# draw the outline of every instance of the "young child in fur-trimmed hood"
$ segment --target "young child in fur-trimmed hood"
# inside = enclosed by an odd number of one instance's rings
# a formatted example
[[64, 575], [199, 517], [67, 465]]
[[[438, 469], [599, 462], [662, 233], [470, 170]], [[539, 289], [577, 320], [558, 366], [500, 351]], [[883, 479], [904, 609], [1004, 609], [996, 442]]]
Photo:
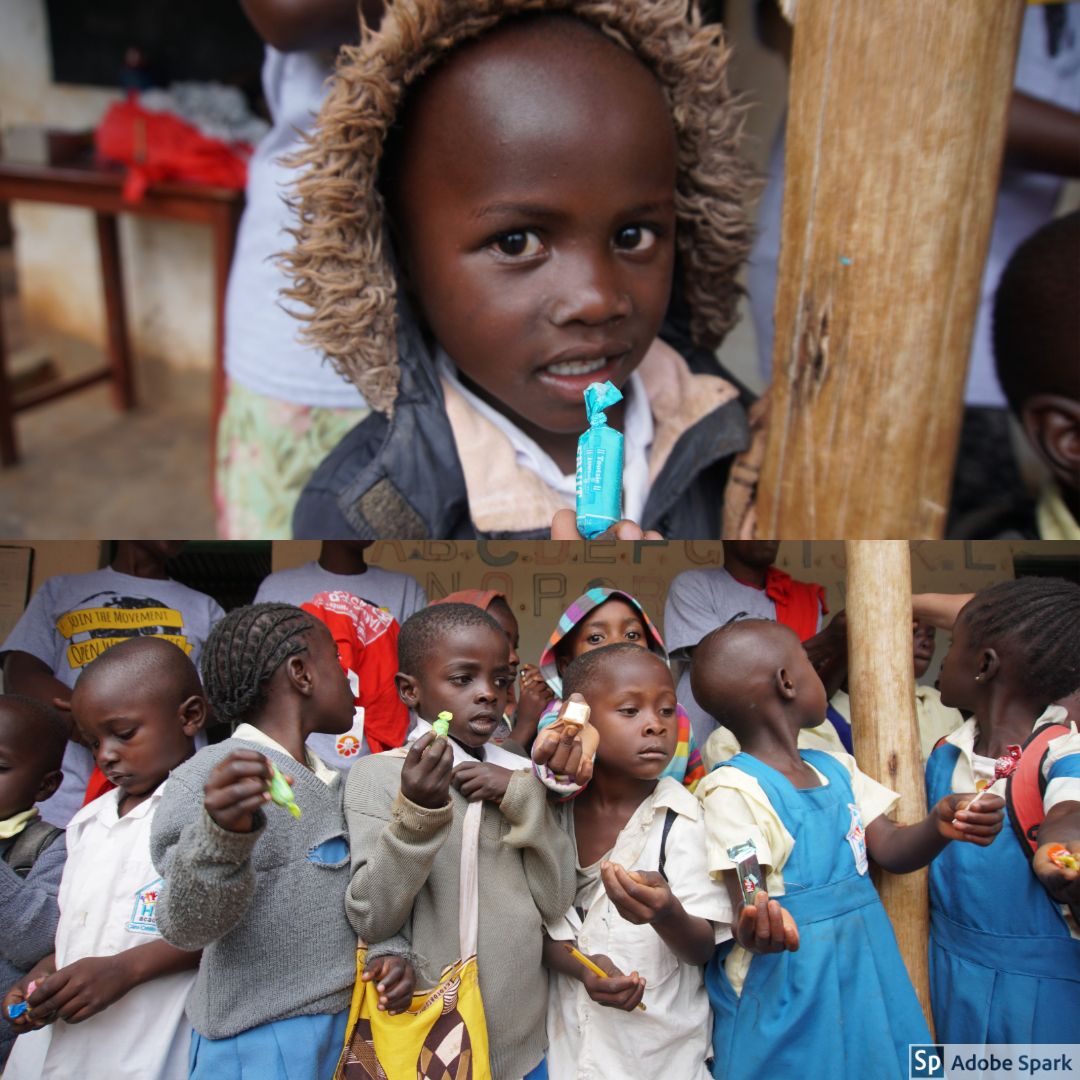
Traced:
[[703, 27], [686, 0], [394, 0], [376, 34], [365, 30], [361, 46], [345, 50], [310, 146], [299, 159], [308, 169], [297, 185], [298, 244], [288, 257], [309, 340], [355, 382], [374, 411], [342, 440], [309, 481], [293, 516], [296, 537], [343, 538], [545, 536], [557, 511], [574, 507], [576, 442], [587, 426], [583, 392], [590, 382], [611, 380], [625, 395], [607, 417], [625, 435], [624, 517], [674, 538], [720, 536], [731, 462], [749, 446], [748, 395], [723, 373], [712, 352], [735, 321], [736, 271], [748, 249], [750, 229], [742, 206], [751, 172], [736, 154], [741, 116], [726, 87], [727, 48], [718, 27]]

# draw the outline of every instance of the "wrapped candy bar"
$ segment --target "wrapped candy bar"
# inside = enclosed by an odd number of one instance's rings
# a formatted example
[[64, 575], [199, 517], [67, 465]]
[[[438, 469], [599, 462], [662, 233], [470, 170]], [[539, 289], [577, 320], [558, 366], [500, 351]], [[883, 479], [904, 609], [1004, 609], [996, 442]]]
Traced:
[[574, 692], [564, 704], [556, 722], [562, 722], [565, 732], [576, 734], [589, 722], [590, 714], [590, 708], [581, 695]]
[[744, 903], [748, 906], [753, 906], [755, 893], [764, 888], [764, 880], [756, 853], [756, 846], [752, 840], [748, 840], [727, 849], [728, 856], [733, 862], [738, 875]]
[[580, 438], [578, 443], [576, 477], [578, 530], [585, 539], [595, 538], [622, 519], [623, 435], [607, 425], [605, 410], [624, 398], [621, 392], [610, 382], [589, 384], [584, 393], [590, 427]]
[[453, 717], [453, 713], [444, 711], [439, 713], [436, 721], [434, 722], [433, 727], [436, 737], [440, 736], [444, 737], [448, 736], [449, 724]]
[[277, 805], [285, 808], [298, 820], [302, 815], [301, 810], [295, 801], [292, 788], [273, 764], [271, 764], [272, 776], [268, 786], [272, 801]]
[[1060, 869], [1067, 869], [1080, 870], [1080, 856], [1071, 852], [1061, 844], [1053, 844], [1048, 848], [1047, 853], [1048, 858]]

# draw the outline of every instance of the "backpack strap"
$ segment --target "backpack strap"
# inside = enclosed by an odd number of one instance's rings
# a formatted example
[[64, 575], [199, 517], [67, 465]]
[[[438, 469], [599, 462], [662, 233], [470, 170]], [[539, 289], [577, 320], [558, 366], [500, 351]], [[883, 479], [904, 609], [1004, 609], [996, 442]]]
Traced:
[[679, 813], [675, 809], [668, 807], [666, 813], [662, 833], [658, 869], [660, 874], [666, 882], [668, 879], [665, 868], [666, 864], [666, 845], [669, 833]]
[[17, 834], [13, 842], [6, 850], [1, 857], [19, 877], [25, 879], [43, 851], [49, 847], [64, 830], [47, 823], [40, 818], [36, 818]]
[[1048, 742], [1070, 732], [1071, 728], [1061, 724], [1045, 724], [1037, 729], [1024, 744], [1019, 764], [1006, 781], [1005, 799], [1011, 826], [1029, 862], [1033, 859], [1038, 846], [1038, 832], [1045, 816], [1043, 801], [1046, 785], [1042, 775], [1042, 766], [1048, 751]]

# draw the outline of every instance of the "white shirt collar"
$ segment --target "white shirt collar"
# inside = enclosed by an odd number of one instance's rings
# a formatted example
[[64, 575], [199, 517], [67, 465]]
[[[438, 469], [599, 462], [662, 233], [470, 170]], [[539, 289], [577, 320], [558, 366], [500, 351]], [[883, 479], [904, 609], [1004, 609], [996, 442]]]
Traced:
[[[483, 761], [512, 770], [532, 769], [531, 759], [511, 753], [489, 742], [482, 745]], [[453, 751], [455, 765], [477, 760], [452, 739], [447, 739]], [[418, 716], [411, 734], [413, 742], [427, 732], [432, 730], [432, 724]]]
[[[272, 749], [291, 759], [291, 754], [282, 746], [259, 729], [248, 723], [241, 723], [235, 730], [232, 737]], [[341, 772], [327, 765], [305, 745], [305, 763], [317, 778], [329, 786], [340, 780]]]
[[[624, 388], [626, 403], [624, 438], [623, 517], [640, 522], [649, 488], [649, 470], [648, 457], [654, 437], [654, 424], [647, 394], [640, 374], [635, 370]], [[465, 400], [509, 439], [515, 451], [518, 465], [532, 471], [551, 488], [573, 501], [576, 497], [576, 475], [564, 474], [547, 452], [504, 415], [489, 405], [462, 383], [457, 367], [442, 347], [437, 346], [435, 360], [438, 373], [455, 387]]]

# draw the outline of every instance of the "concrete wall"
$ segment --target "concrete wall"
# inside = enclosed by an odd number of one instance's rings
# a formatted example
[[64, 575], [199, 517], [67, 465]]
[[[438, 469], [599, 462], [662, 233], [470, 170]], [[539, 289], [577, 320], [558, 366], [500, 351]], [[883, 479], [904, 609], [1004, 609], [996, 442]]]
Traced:
[[[210, 369], [214, 344], [212, 250], [209, 228], [175, 222], [125, 217], [121, 221], [121, 242], [130, 330], [136, 355], [163, 360], [177, 367]], [[101, 280], [93, 217], [90, 211], [18, 202], [13, 207], [16, 263], [22, 309], [29, 324], [59, 330], [104, 345], [105, 329]], [[119, 92], [101, 88], [56, 85], [51, 78], [47, 23], [44, 0], [4, 0], [0, 5], [0, 125], [41, 124], [74, 130], [92, 128]]]

